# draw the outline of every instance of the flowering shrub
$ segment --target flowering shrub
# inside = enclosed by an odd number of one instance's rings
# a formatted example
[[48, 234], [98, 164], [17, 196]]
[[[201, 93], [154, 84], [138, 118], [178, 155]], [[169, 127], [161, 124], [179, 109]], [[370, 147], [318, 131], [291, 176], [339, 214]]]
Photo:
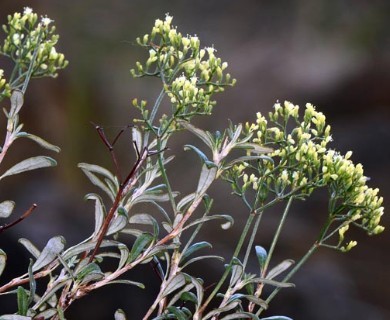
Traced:
[[[53, 236], [42, 250], [23, 237], [20, 242], [32, 256], [26, 273], [0, 285], [0, 294], [16, 294], [18, 308], [14, 314], [2, 315], [0, 319], [65, 319], [66, 311], [73, 302], [104, 286], [119, 283], [143, 287], [147, 285], [121, 277], [137, 266], [147, 268], [151, 264], [160, 278], [159, 291], [142, 319], [290, 319], [284, 316], [261, 317], [275, 295], [283, 288], [292, 287], [291, 278], [308, 258], [321, 246], [345, 252], [353, 248], [357, 242], [346, 238], [350, 226], [361, 228], [371, 235], [384, 231], [379, 222], [383, 213], [382, 198], [378, 196], [378, 189], [369, 188], [361, 165], [351, 162], [352, 151], [343, 155], [328, 147], [332, 140], [331, 131], [324, 115], [309, 103], [303, 112], [290, 102], [276, 103], [267, 118], [258, 112], [253, 123], [231, 125], [222, 133], [210, 133], [190, 124], [193, 117], [210, 116], [215, 105], [214, 95], [233, 85], [236, 81], [226, 72], [228, 65], [217, 56], [214, 47], [202, 48], [198, 36], [182, 36], [172, 24], [172, 18], [168, 14], [164, 20], [157, 20], [150, 34], [137, 39], [137, 43], [149, 53], [146, 63], [137, 62], [131, 73], [134, 77], [157, 77], [161, 82], [161, 91], [150, 109], [146, 101], [133, 100], [133, 105], [140, 113], [131, 125], [136, 161], [122, 177], [113, 146], [118, 137], [111, 143], [100, 126], [96, 126], [97, 132], [110, 153], [116, 170], [115, 174], [96, 164], [80, 163], [79, 167], [110, 201], [103, 201], [101, 194], [87, 194], [86, 199], [94, 203], [95, 224], [93, 234], [78, 244], [67, 248], [64, 235]], [[0, 152], [0, 164], [14, 140], [20, 137], [32, 139], [44, 148], [58, 152], [59, 148], [34, 135], [22, 131], [19, 114], [30, 78], [55, 75], [68, 64], [63, 54], [56, 52], [57, 35], [50, 19], [46, 17], [40, 18], [29, 7], [22, 14], [18, 13], [8, 17], [8, 25], [4, 27], [6, 37], [0, 51], [16, 65], [9, 78], [0, 70], [0, 98], [10, 102], [5, 142]], [[213, 201], [208, 193], [210, 186], [220, 178], [231, 184], [233, 194], [241, 198], [248, 210], [246, 222], [231, 257], [221, 269], [220, 279], [209, 291], [205, 291], [205, 281], [189, 273], [188, 266], [202, 259], [223, 260], [219, 255], [200, 255], [200, 249], [211, 248], [211, 244], [198, 239], [200, 229], [211, 220], [223, 220], [222, 229], [233, 227], [233, 218], [228, 215], [212, 214]], [[329, 202], [326, 220], [317, 239], [297, 262], [287, 259], [270, 268], [274, 250], [293, 202], [310, 198], [313, 191], [321, 188], [329, 189]], [[167, 168], [176, 160], [168, 154], [169, 139], [180, 130], [188, 130], [204, 143], [205, 151], [188, 144], [184, 148], [192, 152], [202, 161], [197, 187], [189, 194], [183, 195], [172, 189]], [[280, 203], [286, 204], [271, 244], [254, 245], [261, 220], [270, 207]], [[5, 171], [0, 178], [56, 164], [51, 157], [39, 156], [24, 160]], [[15, 202], [7, 200], [0, 203], [0, 218], [8, 218], [12, 213]], [[0, 227], [0, 234], [28, 217], [34, 209], [34, 205], [19, 218]], [[256, 253], [259, 271], [256, 275], [247, 271], [251, 251]], [[163, 100], [171, 106], [170, 112], [156, 119]], [[148, 213], [140, 213], [137, 205], [145, 202], [155, 206]], [[0, 276], [6, 266], [6, 253], [0, 249]], [[111, 270], [102, 263], [107, 259], [115, 259], [117, 265]], [[124, 312], [119, 308], [114, 319], [126, 319]], [[273, 288], [270, 294], [263, 294], [264, 285]], [[134, 241], [130, 242], [122, 235], [133, 235]]]

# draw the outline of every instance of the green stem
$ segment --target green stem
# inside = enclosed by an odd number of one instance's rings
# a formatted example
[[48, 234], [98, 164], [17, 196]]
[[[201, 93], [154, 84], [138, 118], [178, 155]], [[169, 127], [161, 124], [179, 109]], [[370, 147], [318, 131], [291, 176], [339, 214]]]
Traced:
[[243, 263], [244, 269], [245, 269], [247, 263], [249, 258], [250, 253], [252, 250], [253, 245], [260, 223], [262, 217], [263, 211], [261, 211], [261, 212], [257, 214], [254, 226], [252, 230], [252, 233], [247, 247]]
[[176, 211], [177, 211], [176, 205], [173, 194], [173, 191], [170, 184], [163, 161], [163, 153], [161, 150], [162, 146], [161, 141], [162, 140], [158, 139], [158, 151], [160, 151], [158, 155], [158, 163], [160, 170], [162, 178], [166, 186], [168, 193], [168, 194], [172, 208], [174, 215], [176, 215]]
[[253, 214], [250, 214], [242, 233], [240, 237], [239, 241], [233, 254], [233, 256], [229, 264], [226, 268], [221, 278], [210, 295], [208, 297], [199, 310], [199, 313], [202, 313], [217, 293], [225, 281], [227, 277], [230, 272], [233, 262], [233, 258], [237, 258], [240, 252], [251, 225], [255, 216], [255, 214], [251, 213]]
[[288, 201], [283, 213], [282, 217], [280, 221], [277, 229], [275, 233], [265, 262], [262, 273], [262, 276], [265, 276], [266, 273], [271, 259], [278, 240], [280, 236], [282, 228], [283, 228], [286, 218], [294, 198], [295, 197], [291, 196]]
[[28, 84], [32, 75], [34, 66], [39, 49], [41, 43], [42, 37], [42, 29], [39, 34], [37, 44], [32, 57], [23, 86], [21, 90], [23, 94], [24, 95], [27, 89]]
[[[284, 283], [290, 280], [292, 277], [302, 266], [316, 250], [321, 245], [319, 242], [315, 242], [302, 258], [299, 261], [295, 266], [285, 277], [281, 282]], [[266, 300], [266, 302], [268, 305], [271, 301], [277, 294], [281, 289], [280, 287], [276, 287], [268, 297]], [[257, 311], [256, 316], [259, 316], [264, 310], [264, 308], [261, 308]]]

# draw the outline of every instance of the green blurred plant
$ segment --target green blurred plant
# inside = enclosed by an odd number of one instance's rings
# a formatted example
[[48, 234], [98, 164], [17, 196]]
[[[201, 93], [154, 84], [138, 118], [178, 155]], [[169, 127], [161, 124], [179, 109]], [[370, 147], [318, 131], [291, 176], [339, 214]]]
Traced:
[[[137, 160], [122, 177], [114, 147], [119, 135], [110, 143], [102, 127], [96, 126], [97, 132], [111, 154], [116, 173], [94, 164], [80, 163], [80, 167], [89, 179], [110, 200], [106, 203], [100, 194], [87, 194], [86, 199], [95, 203], [94, 233], [80, 243], [66, 249], [64, 236], [54, 236], [40, 252], [28, 239], [19, 239], [33, 257], [26, 273], [0, 286], [0, 295], [15, 293], [19, 307], [14, 315], [2, 315], [0, 319], [65, 319], [65, 311], [74, 301], [103, 286], [120, 283], [144, 287], [142, 283], [123, 279], [122, 275], [141, 265], [152, 264], [160, 279], [160, 289], [142, 319], [258, 319], [280, 289], [294, 286], [289, 280], [317, 248], [324, 247], [346, 252], [356, 245], [356, 241], [346, 239], [346, 233], [350, 226], [361, 228], [371, 235], [384, 231], [379, 221], [383, 213], [382, 198], [378, 196], [378, 189], [369, 188], [361, 166], [350, 161], [351, 151], [344, 155], [327, 147], [331, 140], [330, 126], [326, 124], [324, 115], [308, 103], [301, 118], [298, 107], [289, 102], [275, 104], [267, 119], [258, 112], [254, 123], [230, 124], [224, 132], [209, 133], [189, 123], [193, 117], [211, 115], [215, 102], [213, 95], [236, 83], [226, 71], [227, 63], [218, 58], [214, 48], [201, 48], [198, 36], [182, 36], [172, 24], [172, 18], [168, 14], [164, 20], [157, 20], [150, 34], [138, 39], [137, 43], [150, 53], [145, 64], [138, 62], [131, 72], [134, 77], [155, 77], [161, 80], [161, 91], [151, 108], [146, 101], [133, 100], [133, 106], [141, 113], [132, 125], [132, 134]], [[63, 55], [56, 52], [55, 45], [58, 39], [53, 27], [49, 29], [50, 19], [44, 18], [39, 22], [36, 14], [27, 7], [23, 13], [9, 17], [2, 53], [14, 61], [15, 67], [8, 82], [0, 70], [1, 98], [10, 97], [11, 111], [4, 111], [8, 120], [6, 139], [1, 154], [1, 161], [14, 139], [26, 136], [54, 152], [60, 149], [37, 137], [23, 132], [17, 118], [30, 77], [52, 76], [67, 64]], [[228, 215], [211, 214], [213, 201], [207, 191], [218, 178], [227, 181], [232, 187], [232, 192], [242, 200], [248, 209], [247, 220], [231, 257], [222, 269], [220, 279], [209, 292], [204, 289], [208, 279], [200, 279], [188, 272], [188, 266], [204, 259], [223, 260], [219, 255], [199, 255], [200, 249], [211, 249], [211, 244], [197, 239], [201, 228], [210, 221], [217, 219], [223, 220], [222, 229], [233, 226], [233, 218]], [[324, 187], [330, 192], [327, 218], [315, 242], [298, 262], [287, 259], [270, 268], [274, 251], [293, 202], [309, 198], [313, 191]], [[185, 150], [193, 151], [201, 161], [199, 180], [193, 192], [183, 196], [172, 188], [167, 168], [174, 160], [168, 149], [170, 137], [183, 130], [191, 132], [205, 144], [206, 152], [193, 145], [184, 145]], [[271, 244], [255, 245], [261, 220], [267, 210], [279, 203], [286, 204]], [[35, 157], [23, 161], [5, 172], [0, 178], [26, 171], [56, 164], [52, 158]], [[1, 218], [10, 216], [15, 203], [5, 200], [0, 206]], [[257, 255], [258, 274], [247, 272], [252, 251]], [[20, 218], [0, 228], [0, 232], [21, 221], [33, 211], [35, 204]], [[147, 202], [156, 208], [145, 214], [136, 205]], [[103, 262], [109, 258], [118, 260], [116, 268], [107, 270]], [[6, 266], [6, 253], [0, 249], [0, 275]], [[38, 292], [36, 283], [47, 277], [45, 289]], [[127, 318], [120, 308], [114, 315], [117, 320]], [[263, 294], [264, 285], [275, 289], [268, 295]], [[123, 235], [132, 235], [135, 241], [128, 243]], [[290, 319], [283, 315], [260, 319]], [[171, 110], [157, 117], [166, 104]]]

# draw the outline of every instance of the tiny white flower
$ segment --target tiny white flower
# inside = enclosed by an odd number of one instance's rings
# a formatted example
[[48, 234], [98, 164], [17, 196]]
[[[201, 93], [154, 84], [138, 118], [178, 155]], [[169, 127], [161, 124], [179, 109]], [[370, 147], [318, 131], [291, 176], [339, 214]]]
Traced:
[[32, 8], [28, 7], [25, 7], [23, 13], [24, 15], [28, 15], [33, 13], [33, 12]]
[[47, 26], [52, 22], [54, 21], [47, 17], [42, 17], [41, 21], [44, 26]]

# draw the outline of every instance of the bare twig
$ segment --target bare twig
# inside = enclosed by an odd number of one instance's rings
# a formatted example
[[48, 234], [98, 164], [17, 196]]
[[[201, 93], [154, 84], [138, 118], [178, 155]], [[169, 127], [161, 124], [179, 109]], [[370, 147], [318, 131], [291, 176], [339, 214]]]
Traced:
[[28, 210], [24, 212], [24, 214], [14, 221], [8, 224], [6, 224], [2, 226], [0, 226], [0, 233], [10, 228], [19, 223], [29, 216], [35, 209], [38, 206], [35, 204], [33, 204]]

